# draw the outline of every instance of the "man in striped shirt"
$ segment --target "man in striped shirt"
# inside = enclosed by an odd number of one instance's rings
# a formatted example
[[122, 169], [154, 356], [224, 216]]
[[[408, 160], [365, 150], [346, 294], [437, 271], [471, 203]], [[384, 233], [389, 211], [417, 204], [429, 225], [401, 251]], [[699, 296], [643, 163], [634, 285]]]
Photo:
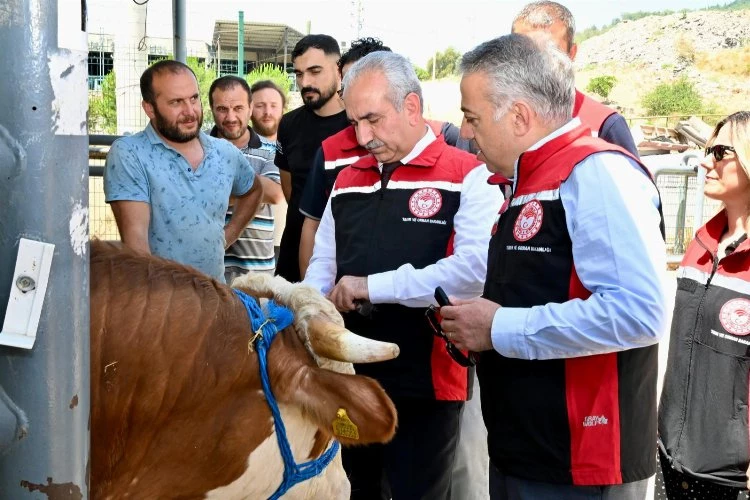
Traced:
[[[255, 171], [265, 190], [262, 203], [254, 217], [243, 231], [236, 242], [225, 250], [225, 280], [230, 284], [235, 277], [254, 271], [273, 273], [275, 268], [274, 239], [273, 240], [274, 219], [271, 205], [278, 203], [283, 199], [278, 168], [274, 165], [272, 152], [264, 148], [259, 135], [248, 126], [252, 112], [250, 88], [245, 80], [236, 76], [228, 75], [214, 81], [209, 91], [209, 101], [216, 125], [211, 132], [212, 136], [223, 138], [231, 142], [242, 151]], [[231, 202], [227, 217], [231, 217]]]

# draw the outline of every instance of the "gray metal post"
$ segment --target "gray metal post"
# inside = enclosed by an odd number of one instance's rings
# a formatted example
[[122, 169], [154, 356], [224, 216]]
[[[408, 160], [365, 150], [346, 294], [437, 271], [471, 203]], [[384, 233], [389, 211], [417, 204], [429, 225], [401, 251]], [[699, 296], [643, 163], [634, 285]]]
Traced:
[[186, 11], [185, 0], [172, 0], [173, 10], [173, 26], [174, 38], [173, 43], [174, 59], [181, 62], [186, 63], [187, 61], [186, 38]]
[[692, 153], [683, 156], [683, 162], [685, 165], [694, 169], [696, 173], [695, 202], [693, 216], [693, 235], [703, 224], [703, 217], [704, 197], [703, 192], [705, 184], [706, 170], [700, 167], [701, 158], [698, 154]]
[[34, 346], [29, 350], [0, 346], [0, 406], [12, 399], [16, 410], [25, 412], [28, 420], [25, 436], [14, 440], [0, 459], [0, 497], [11, 499], [34, 498], [80, 499], [88, 497], [86, 472], [89, 455], [89, 361], [88, 188], [86, 111], [87, 107], [87, 53], [84, 2], [60, 2], [56, 0], [4, 0], [0, 24], [0, 66], [6, 72], [0, 83], [0, 195], [5, 207], [0, 222], [0, 316], [5, 317], [20, 237], [54, 244], [54, 256]]
[[239, 10], [238, 29], [238, 38], [237, 61], [237, 75], [243, 78], [244, 74], [244, 37], [245, 39], [244, 30], [244, 12]]
[[287, 71], [287, 65], [288, 43], [288, 29], [286, 26], [284, 29], [284, 61], [283, 59], [284, 67], [284, 72], [286, 75]]
[[684, 175], [682, 188], [679, 192], [677, 219], [676, 218], [675, 235], [673, 249], [673, 253], [678, 254], [684, 253], [685, 249], [685, 230], [687, 211], [686, 206], [689, 187], [689, 177]]

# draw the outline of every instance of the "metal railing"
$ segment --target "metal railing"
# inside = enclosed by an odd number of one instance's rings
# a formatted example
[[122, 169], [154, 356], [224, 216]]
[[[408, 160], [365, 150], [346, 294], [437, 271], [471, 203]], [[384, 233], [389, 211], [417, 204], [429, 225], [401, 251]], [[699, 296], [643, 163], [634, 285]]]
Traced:
[[[696, 230], [720, 209], [720, 202], [705, 199], [702, 193], [705, 180], [705, 171], [697, 166], [701, 158], [698, 153], [692, 152], [681, 155], [661, 155], [661, 164], [655, 162], [656, 157], [652, 156], [643, 158], [653, 175], [661, 196], [665, 227], [668, 261], [672, 265], [679, 263]], [[119, 136], [91, 135], [89, 139], [89, 174], [90, 236], [108, 240], [119, 240], [119, 234], [111, 208], [104, 202], [103, 181], [104, 165], [107, 147]]]
[[105, 197], [103, 189], [103, 175], [107, 149], [118, 136], [100, 135], [89, 135], [89, 228], [91, 237], [106, 240], [119, 240], [120, 238], [114, 216], [109, 205], [104, 202]]
[[625, 117], [628, 126], [631, 127], [636, 123], [667, 127], [677, 124], [681, 120], [687, 119], [694, 115], [709, 124], [714, 124], [727, 115], [725, 114], [690, 114], [688, 115], [666, 115], [644, 116], [635, 116]]
[[[678, 264], [681, 260], [685, 250], [692, 240], [697, 229], [701, 227], [705, 221], [717, 213], [721, 205], [718, 201], [707, 199], [703, 196], [703, 187], [705, 183], [705, 170], [699, 167], [701, 156], [697, 153], [686, 153], [678, 161], [679, 155], [663, 155], [675, 158], [671, 164], [655, 165], [650, 166], [653, 175], [661, 196], [662, 208], [665, 224], [665, 234], [668, 258], [668, 264], [673, 265]], [[654, 157], [645, 157], [644, 160], [649, 160]]]

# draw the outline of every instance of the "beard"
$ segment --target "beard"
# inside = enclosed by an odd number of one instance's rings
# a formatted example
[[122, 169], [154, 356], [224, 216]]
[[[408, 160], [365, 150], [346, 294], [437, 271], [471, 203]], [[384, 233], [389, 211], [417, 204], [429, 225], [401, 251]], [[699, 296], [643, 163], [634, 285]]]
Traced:
[[267, 125], [262, 121], [256, 120], [254, 116], [251, 116], [251, 121], [253, 130], [257, 133], [265, 137], [270, 137], [274, 136], [277, 132], [278, 128], [279, 120], [273, 118], [273, 122]]
[[157, 106], [154, 106], [155, 121], [154, 126], [159, 133], [166, 139], [178, 143], [186, 143], [196, 138], [201, 130], [203, 119], [202, 108], [197, 114], [197, 126], [194, 131], [184, 132], [180, 128], [181, 121], [170, 122], [160, 113]]
[[223, 124], [216, 123], [216, 125], [219, 136], [230, 141], [238, 139], [247, 131], [247, 126], [242, 127], [241, 122], [235, 131], [234, 131], [224, 127]]
[[[323, 91], [313, 87], [303, 87], [300, 92], [303, 96], [304, 105], [311, 110], [317, 110], [321, 108], [337, 94], [338, 86], [335, 80], [330, 87]], [[304, 96], [305, 92], [312, 92], [312, 95]]]

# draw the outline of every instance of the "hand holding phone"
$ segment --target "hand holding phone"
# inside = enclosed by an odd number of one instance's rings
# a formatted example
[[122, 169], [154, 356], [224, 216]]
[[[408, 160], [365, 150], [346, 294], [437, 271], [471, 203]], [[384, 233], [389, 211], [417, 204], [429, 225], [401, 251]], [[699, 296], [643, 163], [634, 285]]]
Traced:
[[452, 305], [449, 300], [448, 296], [442, 288], [443, 287], [439, 286], [435, 288], [434, 296], [437, 303], [440, 307], [444, 306], [448, 306]]

